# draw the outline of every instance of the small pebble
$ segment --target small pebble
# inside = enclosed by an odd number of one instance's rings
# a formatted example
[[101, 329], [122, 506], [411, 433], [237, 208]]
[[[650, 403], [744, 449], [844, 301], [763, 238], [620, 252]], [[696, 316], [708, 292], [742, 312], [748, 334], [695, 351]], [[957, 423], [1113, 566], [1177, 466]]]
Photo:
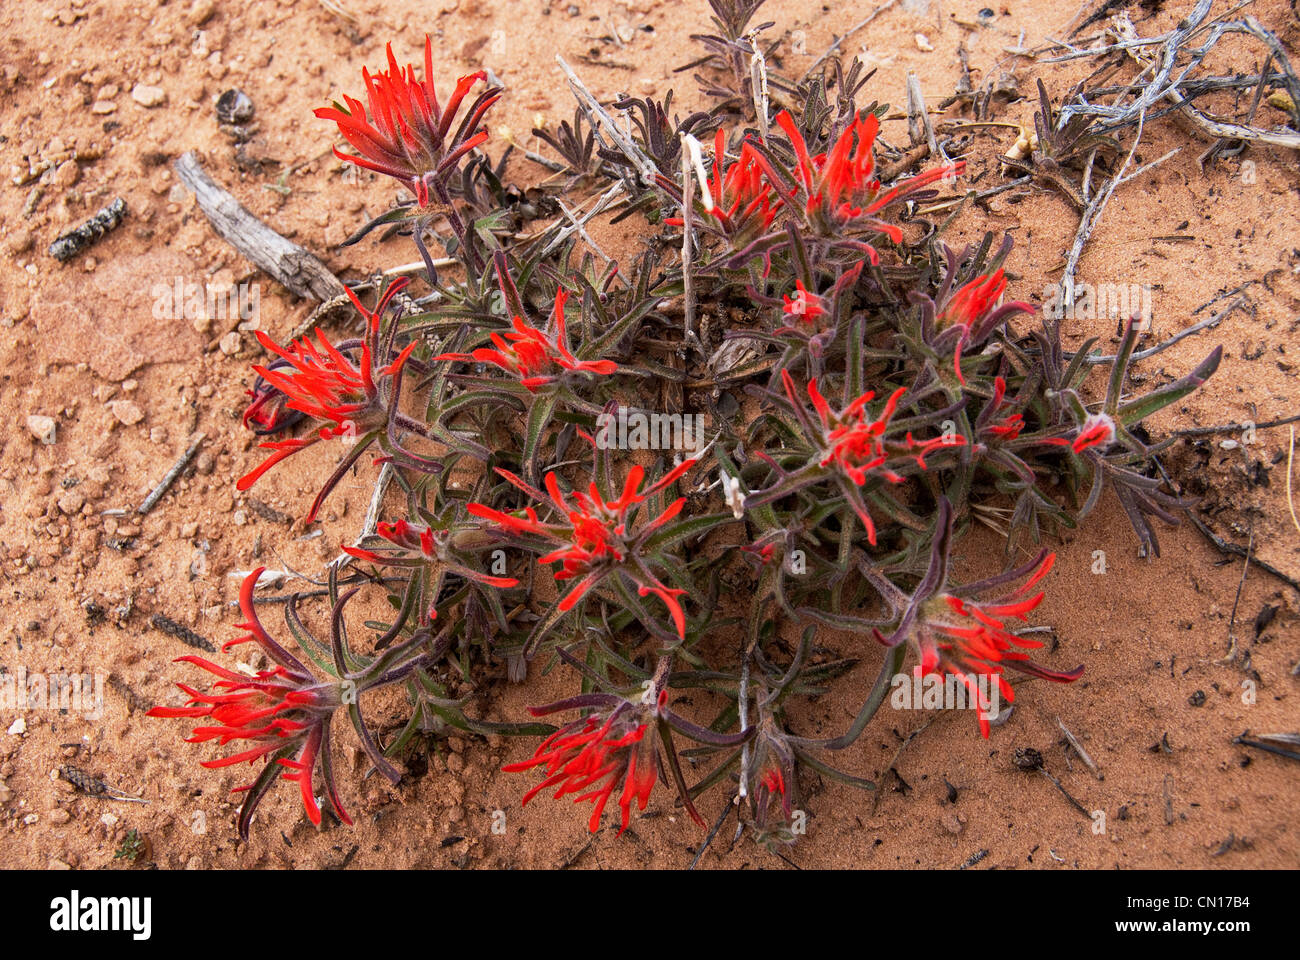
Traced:
[[209, 20], [213, 16], [216, 11], [214, 0], [196, 0], [196, 2], [191, 6], [187, 16], [189, 23], [195, 26], [201, 26]]
[[129, 426], [134, 425], [144, 419], [144, 413], [137, 403], [130, 400], [116, 400], [108, 404], [110, 411], [117, 420], [124, 425]]
[[160, 87], [139, 83], [132, 88], [131, 96], [134, 101], [144, 107], [151, 108], [163, 105], [167, 100], [167, 92]]
[[230, 125], [242, 124], [251, 119], [254, 113], [254, 105], [251, 99], [243, 92], [237, 89], [229, 89], [219, 96], [216, 106], [216, 113], [219, 123]]
[[69, 159], [58, 166], [55, 171], [54, 178], [54, 185], [61, 189], [68, 189], [75, 185], [80, 178], [80, 168], [75, 160]]
[[57, 425], [53, 418], [41, 415], [32, 415], [27, 417], [27, 426], [32, 435], [45, 444], [50, 445], [56, 442]]

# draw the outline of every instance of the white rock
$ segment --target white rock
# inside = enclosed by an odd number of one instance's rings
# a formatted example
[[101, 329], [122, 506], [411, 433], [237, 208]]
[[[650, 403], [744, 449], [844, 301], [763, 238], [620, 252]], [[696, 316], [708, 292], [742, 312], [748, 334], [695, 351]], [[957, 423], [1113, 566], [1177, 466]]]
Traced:
[[167, 102], [167, 94], [165, 90], [159, 87], [141, 83], [136, 83], [131, 92], [131, 96], [134, 101], [147, 108], [154, 108]]
[[30, 432], [44, 444], [50, 445], [56, 442], [57, 425], [55, 420], [49, 416], [37, 415], [27, 416], [26, 424]]
[[130, 400], [119, 400], [108, 403], [109, 410], [117, 420], [124, 425], [129, 426], [134, 425], [144, 419], [144, 413], [138, 404]]
[[7, 732], [9, 735], [20, 736], [26, 733], [27, 727], [25, 718], [19, 716], [8, 729]]

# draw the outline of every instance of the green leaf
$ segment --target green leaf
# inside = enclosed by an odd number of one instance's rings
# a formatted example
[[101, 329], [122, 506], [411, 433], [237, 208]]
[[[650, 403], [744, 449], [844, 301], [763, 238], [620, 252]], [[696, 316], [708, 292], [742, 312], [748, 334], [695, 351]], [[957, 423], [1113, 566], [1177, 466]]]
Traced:
[[1155, 390], [1118, 408], [1118, 416], [1121, 423], [1126, 426], [1131, 426], [1141, 421], [1150, 415], [1195, 391], [1217, 370], [1222, 358], [1222, 345], [1214, 349], [1193, 371], [1177, 381]]
[[657, 531], [646, 541], [645, 548], [648, 553], [657, 553], [671, 548], [690, 538], [700, 536], [725, 523], [736, 522], [733, 513], [719, 513], [698, 516], [670, 524]]
[[559, 398], [558, 391], [536, 396], [528, 413], [522, 459], [526, 479], [536, 485], [538, 477], [538, 468], [537, 459], [543, 437], [556, 409]]

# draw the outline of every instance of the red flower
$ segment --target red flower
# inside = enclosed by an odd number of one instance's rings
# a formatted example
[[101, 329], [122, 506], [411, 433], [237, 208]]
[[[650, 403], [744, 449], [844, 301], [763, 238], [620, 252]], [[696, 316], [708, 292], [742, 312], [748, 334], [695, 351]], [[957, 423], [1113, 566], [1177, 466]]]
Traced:
[[942, 328], [953, 327], [959, 330], [954, 351], [953, 366], [958, 381], [964, 385], [965, 380], [961, 367], [962, 352], [969, 345], [979, 346], [1009, 314], [1020, 312], [1032, 313], [1035, 309], [1032, 304], [1017, 301], [997, 307], [1007, 285], [1003, 270], [999, 268], [993, 273], [976, 277], [958, 289], [947, 302], [938, 316], [937, 325]]
[[992, 274], [978, 276], [959, 288], [946, 305], [939, 321], [941, 326], [955, 324], [970, 326], [980, 319], [999, 301], [1007, 285], [1003, 270], [999, 269]]
[[[982, 432], [988, 433], [1004, 441], [1009, 441], [1017, 439], [1025, 426], [1023, 414], [1015, 413], [1006, 416], [998, 420], [993, 420], [986, 425], [981, 427]], [[1002, 407], [1006, 391], [1006, 384], [1004, 378], [997, 376], [994, 382], [994, 394], [989, 406], [991, 411], [990, 417], [995, 416]], [[980, 420], [986, 419], [982, 414]]]
[[795, 297], [784, 296], [783, 313], [788, 316], [795, 317], [809, 323], [828, 313], [821, 297], [806, 290], [801, 280], [796, 280], [797, 293]]
[[491, 363], [519, 377], [522, 385], [534, 394], [539, 387], [558, 381], [565, 371], [587, 373], [605, 376], [617, 371], [617, 364], [611, 360], [588, 361], [577, 360], [569, 348], [564, 308], [569, 294], [561, 286], [556, 293], [551, 321], [555, 333], [550, 335], [525, 323], [520, 316], [513, 317], [513, 332], [507, 332], [504, 337], [495, 331], [490, 334], [495, 349], [479, 348], [468, 354], [447, 353], [434, 357], [435, 361], [449, 361]]
[[[256, 381], [254, 387], [246, 392], [252, 399], [241, 418], [242, 425], [260, 435], [275, 434], [291, 428], [305, 416], [299, 411], [288, 409], [286, 405], [287, 396], [259, 376]], [[272, 368], [287, 367], [288, 363], [278, 358], [272, 362]]]
[[[793, 812], [793, 802], [787, 787], [783, 763], [793, 772], [792, 760], [782, 758], [769, 749], [759, 767], [753, 792], [754, 821], [759, 842], [765, 844], [788, 845], [794, 842], [795, 836], [791, 830], [789, 822]], [[755, 751], [762, 754], [765, 748], [761, 745]]]
[[415, 193], [421, 205], [427, 205], [429, 178], [444, 177], [464, 155], [487, 140], [488, 132], [480, 128], [485, 113], [500, 97], [499, 89], [493, 87], [481, 92], [453, 134], [452, 127], [462, 103], [476, 83], [487, 80], [484, 70], [460, 78], [446, 105], [440, 105], [433, 80], [433, 58], [430, 38], [426, 36], [423, 81], [417, 80], [413, 64], [401, 70], [389, 44], [387, 48], [388, 69], [372, 76], [365, 67], [362, 72], [371, 121], [366, 120], [366, 104], [345, 95], [345, 105], [315, 109], [316, 117], [335, 122], [343, 135], [360, 156], [334, 152], [339, 159], [398, 179]]
[[[354, 442], [366, 435], [365, 440], [343, 461], [347, 465], [354, 461], [388, 421], [390, 408], [394, 408], [402, 368], [418, 342], [412, 342], [390, 363], [378, 368], [380, 319], [393, 298], [410, 280], [405, 277], [386, 288], [374, 312], [367, 311], [350, 288], [347, 293], [369, 324], [364, 339], [334, 346], [321, 330], [316, 331], [319, 348], [308, 338], [281, 348], [260, 330], [255, 334], [263, 347], [278, 358], [268, 366], [254, 365], [253, 369], [270, 389], [255, 393], [254, 401], [245, 412], [244, 420], [276, 427], [290, 425], [280, 407], [306, 416], [318, 425], [314, 435], [261, 443], [261, 448], [273, 451], [270, 457], [239, 480], [236, 488], [243, 492], [280, 461], [322, 439], [341, 438]], [[341, 475], [337, 471], [314, 501], [306, 521], [313, 522], [323, 500]], [[379, 383], [386, 378], [389, 382], [387, 401]], [[409, 455], [414, 464], [421, 458]]]
[[436, 529], [424, 523], [411, 523], [403, 518], [391, 523], [382, 521], [376, 524], [376, 533], [396, 548], [382, 552], [353, 546], [342, 546], [343, 551], [359, 559], [386, 566], [416, 566], [432, 562], [438, 564], [446, 571], [476, 582], [495, 587], [506, 588], [518, 586], [516, 578], [492, 576], [470, 568], [458, 559], [452, 548], [453, 532], [448, 529]]
[[[1002, 676], [1006, 666], [1043, 679], [1071, 683], [1084, 673], [1082, 665], [1069, 672], [1053, 671], [1031, 661], [1024, 650], [1043, 647], [1043, 642], [1013, 634], [1003, 622], [1007, 619], [1027, 620], [1027, 614], [1041, 604], [1044, 592], [1030, 593], [1051, 569], [1056, 555], [1044, 550], [1030, 563], [979, 582], [957, 587], [947, 587], [954, 518], [950, 501], [940, 495], [928, 569], [910, 597], [884, 577], [875, 582], [887, 604], [898, 614], [898, 626], [888, 638], [873, 629], [875, 639], [891, 649], [906, 641], [914, 647], [920, 657], [916, 675], [954, 676], [971, 694], [978, 709], [982, 736], [989, 738], [989, 682], [996, 681], [1000, 695], [1014, 702], [1014, 691]], [[1025, 582], [1009, 593], [987, 601], [974, 599], [1020, 580]]]
[[629, 470], [621, 497], [606, 502], [594, 481], [586, 493], [576, 490], [571, 493], [572, 504], [560, 489], [556, 473], [548, 473], [545, 479], [546, 495], [507, 470], [496, 468], [499, 475], [538, 501], [549, 500], [566, 522], [549, 524], [541, 522], [534, 507], [526, 507], [523, 515], [505, 513], [475, 502], [468, 505], [469, 514], [495, 522], [503, 531], [541, 538], [557, 548], [537, 558], [540, 564], [560, 564], [554, 579], [579, 581], [558, 604], [561, 611], [571, 610], [589, 589], [615, 570], [622, 570], [637, 584], [639, 596], [657, 595], [668, 609], [680, 638], [684, 639], [685, 616], [677, 598], [686, 591], [667, 587], [649, 573], [645, 565], [635, 561], [638, 546], [649, 535], [679, 514], [687, 498], [679, 497], [660, 514], [631, 535], [627, 528], [629, 510], [684, 474], [696, 461], [689, 458], [645, 489], [640, 489], [645, 470], [637, 464]]
[[[821, 435], [818, 439], [823, 450], [820, 466], [834, 466], [856, 487], [862, 487], [873, 475], [891, 483], [901, 483], [905, 478], [888, 465], [900, 456], [913, 459], [921, 469], [926, 469], [925, 457], [935, 450], [963, 445], [966, 438], [957, 434], [943, 435], [927, 441], [916, 441], [909, 430], [903, 441], [887, 441], [885, 437], [899, 400], [907, 389], [900, 387], [893, 392], [876, 418], [870, 420], [867, 405], [876, 397], [873, 391], [866, 391], [838, 413], [832, 410], [813, 379], [807, 386], [807, 392], [820, 421]], [[876, 544], [876, 528], [863, 499], [850, 488], [845, 488], [851, 503], [863, 523], [870, 543]], [[802, 403], [796, 395], [793, 380], [787, 371], [782, 370], [782, 377], [788, 399], [800, 416], [804, 416]]]
[[[709, 213], [716, 220], [720, 232], [738, 244], [761, 233], [774, 221], [782, 202], [764, 180], [761, 162], [752, 145], [747, 142], [742, 145], [738, 160], [725, 166], [724, 173], [726, 137], [720, 128], [715, 134], [713, 171], [707, 185], [712, 204]], [[667, 225], [683, 226], [682, 217], [671, 217], [664, 220]]]
[[[621, 808], [620, 836], [629, 824], [631, 805], [635, 799], [643, 812], [657, 779], [656, 749], [658, 741], [655, 720], [668, 701], [665, 689], [660, 691], [654, 706], [601, 695], [589, 695], [588, 699], [609, 700], [617, 704], [604, 715], [598, 712], [570, 722], [542, 742], [531, 759], [502, 766], [504, 772], [520, 772], [544, 765], [546, 778], [526, 793], [522, 801], [524, 806], [540, 791], [556, 785], [555, 799], [576, 793], [575, 802], [591, 801], [596, 805], [587, 826], [593, 834], [598, 830], [603, 811], [616, 785], [623, 784], [617, 805]], [[541, 708], [529, 708], [536, 717], [578, 705], [579, 697]]]
[[773, 765], [764, 770], [761, 777], [761, 783], [771, 794], [780, 794], [783, 802], [785, 798], [786, 790], [783, 776], [779, 766]]
[[1093, 447], [1099, 447], [1103, 449], [1113, 442], [1116, 433], [1115, 424], [1112, 418], [1103, 413], [1089, 416], [1079, 431], [1072, 445], [1072, 449], [1076, 454]]
[[1104, 451], [1114, 441], [1116, 434], [1115, 421], [1105, 413], [1090, 414], [1078, 429], [1073, 440], [1063, 437], [1044, 438], [1041, 442], [1047, 445], [1069, 447], [1076, 455], [1088, 449], [1096, 447]]
[[1014, 690], [1002, 676], [1005, 665], [1044, 679], [1069, 683], [1082, 675], [1083, 667], [1067, 672], [1053, 671], [1032, 662], [1024, 650], [1042, 648], [1043, 642], [1011, 633], [1003, 621], [1007, 619], [1027, 620], [1027, 614], [1036, 608], [1044, 598], [1042, 590], [1030, 596], [1030, 591], [1052, 568], [1056, 555], [1045, 551], [1035, 562], [1013, 576], [1017, 577], [1029, 573], [1028, 579], [1009, 595], [992, 602], [978, 602], [969, 598], [970, 593], [980, 592], [977, 586], [937, 593], [925, 603], [912, 636], [920, 652], [919, 674], [952, 675], [965, 686], [977, 702], [981, 732], [986, 739], [989, 735], [988, 700], [976, 681], [981, 676], [996, 680], [1000, 693], [1009, 702], [1014, 702]]
[[[177, 684], [190, 698], [184, 707], [154, 707], [147, 712], [149, 717], [207, 719], [213, 723], [194, 728], [186, 742], [196, 743], [217, 740], [221, 747], [239, 740], [251, 745], [235, 754], [201, 763], [204, 767], [217, 768], [266, 758], [287, 769], [282, 778], [298, 782], [306, 815], [316, 825], [321, 817], [311, 784], [317, 760], [322, 759], [326, 793], [334, 810], [345, 823], [351, 823], [338, 798], [329, 763], [329, 723], [334, 711], [342, 703], [338, 684], [318, 682], [308, 669], [266, 633], [260, 623], [251, 596], [263, 568], [256, 569], [243, 581], [239, 603], [247, 622], [238, 625], [250, 633], [226, 644], [223, 648], [255, 641], [276, 666], [249, 676], [237, 674], [198, 656], [182, 656], [175, 661], [191, 663], [219, 677], [207, 694], [185, 684]], [[272, 783], [266, 772], [255, 783], [237, 790], [251, 792], [240, 813], [240, 831], [244, 838], [255, 807]]]
[[[859, 221], [877, 231], [885, 234], [894, 242], [902, 242], [902, 231], [896, 226], [876, 219], [875, 215], [919, 189], [941, 178], [958, 175], [965, 169], [963, 161], [928, 170], [890, 190], [882, 192], [880, 182], [873, 177], [874, 166], [873, 147], [879, 128], [879, 119], [873, 114], [853, 120], [826, 153], [811, 157], [805, 140], [788, 110], [782, 110], [775, 120], [789, 138], [795, 153], [795, 168], [779, 173], [761, 152], [755, 156], [771, 182], [780, 189], [782, 184], [795, 183], [790, 197], [803, 195], [805, 211], [810, 221], [824, 232], [838, 233], [845, 225]], [[872, 250], [872, 263], [878, 260]]]

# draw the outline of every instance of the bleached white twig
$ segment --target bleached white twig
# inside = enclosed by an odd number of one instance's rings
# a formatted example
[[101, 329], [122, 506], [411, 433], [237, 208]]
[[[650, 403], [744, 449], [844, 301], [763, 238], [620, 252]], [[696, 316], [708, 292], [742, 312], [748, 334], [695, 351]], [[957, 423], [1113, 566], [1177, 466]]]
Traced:
[[633, 163], [645, 184], [654, 184], [656, 172], [654, 164], [629, 135], [619, 128], [614, 120], [571, 68], [560, 54], [554, 57], [565, 74], [576, 97], [598, 132], [602, 127], [604, 133], [621, 153]]

